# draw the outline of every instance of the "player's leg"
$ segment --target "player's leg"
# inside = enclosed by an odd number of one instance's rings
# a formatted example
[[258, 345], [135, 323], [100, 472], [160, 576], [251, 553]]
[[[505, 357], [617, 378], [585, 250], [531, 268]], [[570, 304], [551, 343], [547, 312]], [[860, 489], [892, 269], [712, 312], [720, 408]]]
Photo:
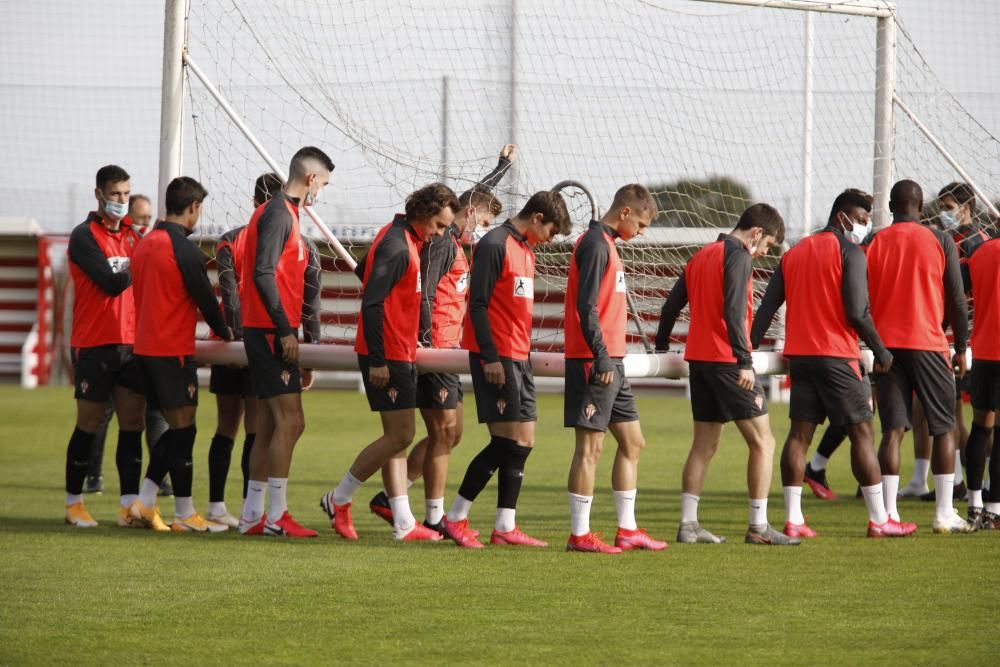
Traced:
[[993, 407], [993, 438], [991, 455], [987, 458], [991, 483], [985, 504], [985, 509], [980, 524], [980, 529], [989, 530], [1000, 530], [1000, 425], [997, 420], [1000, 416], [1000, 362], [990, 362], [982, 369], [989, 372], [984, 373], [981, 383], [982, 391], [978, 402], [973, 405], [988, 406]]
[[90, 460], [85, 481], [83, 492], [85, 494], [95, 493], [99, 494], [103, 492], [103, 463], [107, 434], [110, 422], [114, 414], [114, 406], [109, 403], [105, 409], [104, 416], [93, 438], [90, 451]]
[[924, 500], [930, 501], [934, 500], [934, 492], [929, 489], [928, 482], [928, 476], [930, 472], [930, 465], [932, 442], [928, 430], [924, 407], [918, 397], [912, 397], [912, 429], [914, 460], [914, 470], [911, 480], [899, 492], [899, 497], [918, 497]]
[[931, 464], [935, 485], [936, 506], [933, 527], [935, 533], [967, 533], [975, 530], [954, 510], [953, 499], [955, 461], [954, 416], [955, 379], [949, 360], [941, 353], [920, 351], [912, 353], [914, 388], [925, 409], [929, 432], [933, 441]]
[[[516, 508], [523, 482], [526, 461], [534, 447], [535, 439], [536, 416], [534, 398], [534, 385], [532, 380], [527, 390], [522, 383], [519, 416], [526, 421], [517, 422], [512, 432], [503, 429], [499, 432], [500, 436], [514, 440], [515, 444], [508, 452], [506, 459], [501, 461], [498, 472], [498, 498], [495, 524], [490, 543], [496, 545], [511, 545], [535, 547], [547, 547], [548, 543], [525, 534], [516, 524]], [[526, 377], [522, 374], [520, 382], [526, 382]]]
[[295, 446], [305, 427], [305, 421], [300, 392], [296, 391], [276, 395], [266, 399], [273, 421], [273, 427], [268, 448], [267, 474], [268, 494], [267, 520], [264, 529], [265, 534], [270, 535], [294, 537], [312, 537], [318, 535], [314, 531], [304, 528], [293, 520], [287, 506], [287, 491], [291, 463]]
[[83, 499], [83, 488], [89, 466], [91, 445], [109, 403], [82, 399], [76, 399], [77, 412], [76, 425], [67, 445], [65, 471], [66, 511], [65, 520], [67, 524], [82, 528], [98, 526], [96, 522], [86, 509]]
[[993, 437], [995, 423], [994, 400], [992, 388], [994, 370], [998, 365], [974, 359], [970, 373], [970, 389], [973, 411], [973, 423], [966, 446], [966, 456], [968, 479], [968, 521], [978, 528], [984, 525], [983, 479], [987, 465], [987, 453]]
[[829, 460], [833, 454], [847, 438], [847, 432], [844, 427], [831, 424], [826, 428], [813, 456], [806, 465], [803, 478], [805, 483], [809, 485], [814, 495], [823, 500], [834, 500], [838, 497], [832, 490], [826, 477], [826, 468]]
[[[624, 412], [617, 410], [609, 429], [617, 442], [617, 448], [612, 470], [612, 486], [615, 503], [618, 528], [616, 534], [615, 545], [624, 550], [642, 549], [660, 551], [667, 548], [667, 542], [653, 538], [645, 530], [637, 525], [635, 515], [638, 481], [638, 462], [646, 444], [632, 399], [627, 421], [614, 421], [627, 417]], [[621, 405], [620, 401], [616, 403], [616, 407]], [[630, 387], [627, 394], [631, 396]]]
[[[214, 392], [217, 410], [217, 426], [211, 442], [208, 454], [209, 484], [209, 505], [207, 518], [234, 528], [238, 526], [238, 520], [230, 514], [225, 503], [225, 488], [232, 457], [232, 452], [243, 414], [243, 399], [239, 390], [233, 392], [216, 384]], [[212, 367], [213, 380], [216, 380], [217, 367]], [[239, 369], [226, 369], [238, 377]]]
[[702, 421], [694, 420], [692, 445], [682, 471], [681, 516], [676, 542], [685, 543], [721, 543], [725, 541], [724, 537], [714, 535], [699, 526], [698, 507], [709, 465], [718, 449], [723, 425], [721, 421]]
[[735, 423], [748, 446], [747, 484], [750, 497], [748, 527], [744, 541], [749, 544], [770, 545], [778, 546], [799, 544], [799, 540], [774, 530], [770, 525], [767, 518], [767, 504], [772, 474], [775, 443], [768, 416], [766, 413], [746, 419], [736, 419]]
[[[156, 445], [169, 428], [161, 412], [158, 407], [151, 407], [147, 400], [145, 415], [146, 449], [152, 459], [154, 449]], [[160, 483], [157, 495], [161, 497], [168, 497], [173, 496], [173, 487], [168, 473]]]
[[575, 446], [568, 477], [568, 497], [570, 514], [571, 536], [566, 549], [573, 549], [573, 538], [581, 538], [591, 534], [590, 523], [590, 514], [593, 501], [596, 471], [602, 452], [605, 433], [602, 431], [575, 427]]
[[240, 533], [248, 535], [262, 535], [266, 521], [265, 512], [265, 503], [268, 484], [268, 476], [270, 456], [270, 444], [274, 433], [275, 423], [271, 405], [267, 399], [257, 399], [256, 437], [248, 457], [248, 472], [247, 491], [240, 517]]
[[[140, 387], [141, 382], [137, 366], [130, 371], [135, 381], [115, 385], [112, 395], [112, 401], [117, 417], [119, 432], [116, 453], [116, 463], [120, 485], [120, 501], [118, 525], [124, 527], [133, 526], [129, 508], [138, 498], [142, 474], [142, 436], [146, 403]], [[130, 364], [137, 365], [133, 358]]]
[[243, 480], [243, 488], [242, 497], [246, 499], [248, 483], [250, 478], [250, 458], [255, 443], [257, 432], [258, 414], [261, 410], [260, 403], [253, 394], [252, 390], [248, 386], [244, 399], [244, 439], [241, 456], [241, 468]]
[[969, 434], [969, 430], [965, 422], [964, 407], [961, 392], [961, 386], [962, 380], [956, 379], [956, 396], [954, 407], [955, 427], [953, 431], [953, 436], [955, 444], [955, 461], [954, 466], [955, 474], [953, 492], [955, 500], [967, 500], [967, 488], [964, 477], [964, 459], [966, 455], [966, 447]]
[[[427, 430], [425, 457], [422, 462], [424, 481], [425, 515], [425, 526], [437, 529], [444, 516], [444, 493], [451, 450], [460, 439], [458, 409], [421, 409], [421, 415]], [[412, 455], [407, 460], [408, 481], [413, 482], [411, 469], [414, 463]]]
[[[786, 514], [784, 533], [791, 537], [815, 537], [816, 533], [806, 524], [802, 509], [802, 489], [804, 477], [805, 458], [817, 426], [816, 422], [792, 419], [790, 430], [783, 447], [780, 459], [780, 466]], [[796, 385], [793, 379], [792, 390], [794, 395]]]

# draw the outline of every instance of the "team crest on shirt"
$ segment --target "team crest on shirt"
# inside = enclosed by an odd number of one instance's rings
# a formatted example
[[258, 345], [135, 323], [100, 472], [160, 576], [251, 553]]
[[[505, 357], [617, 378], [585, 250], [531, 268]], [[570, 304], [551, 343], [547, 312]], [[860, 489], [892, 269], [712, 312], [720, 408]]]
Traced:
[[523, 298], [529, 298], [533, 299], [533, 279], [531, 278], [519, 276], [515, 276], [514, 280], [513, 295], [514, 297]]
[[195, 394], [197, 389], [196, 385], [192, 383], [187, 386], [187, 391], [189, 395], [189, 398], [193, 398]]
[[82, 394], [86, 394], [88, 390], [89, 386], [89, 382], [85, 380], [81, 380], [80, 385], [81, 392]]
[[465, 292], [467, 290], [469, 282], [469, 275], [467, 271], [461, 274], [456, 283], [456, 292], [460, 294]]
[[615, 291], [621, 293], [625, 293], [627, 290], [627, 285], [624, 271], [616, 271], [616, 278]]
[[496, 405], [499, 415], [503, 415], [506, 409], [507, 405], [505, 399], [501, 398], [497, 400]]
[[439, 389], [437, 397], [439, 403], [444, 404], [447, 400], [450, 392], [447, 388], [443, 387]]
[[395, 404], [398, 396], [398, 390], [394, 387], [390, 387], [387, 392], [389, 398], [391, 403]]
[[584, 411], [587, 421], [592, 420], [592, 417], [596, 414], [597, 410], [596, 406], [592, 402], [585, 407]]
[[416, 292], [419, 292], [418, 293], [422, 291], [422, 284], [421, 275], [418, 270], [416, 277]]
[[283, 370], [280, 375], [282, 381], [285, 386], [288, 386], [290, 382], [291, 376], [290, 372], [287, 370]]

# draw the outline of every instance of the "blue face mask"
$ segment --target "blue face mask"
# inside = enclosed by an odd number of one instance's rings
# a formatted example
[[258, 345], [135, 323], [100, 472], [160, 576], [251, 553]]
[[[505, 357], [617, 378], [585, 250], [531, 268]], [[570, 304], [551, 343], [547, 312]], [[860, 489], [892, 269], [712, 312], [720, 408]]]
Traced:
[[114, 220], [119, 221], [127, 215], [128, 209], [128, 204], [109, 201], [105, 201], [104, 206], [104, 210], [107, 215]]
[[945, 209], [942, 209], [939, 213], [939, 218], [944, 229], [949, 230], [959, 226], [959, 221], [954, 211]]

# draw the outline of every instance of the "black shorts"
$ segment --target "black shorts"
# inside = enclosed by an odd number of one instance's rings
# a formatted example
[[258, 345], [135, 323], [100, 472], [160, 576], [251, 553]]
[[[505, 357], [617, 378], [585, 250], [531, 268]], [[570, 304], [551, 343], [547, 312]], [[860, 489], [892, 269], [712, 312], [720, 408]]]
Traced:
[[789, 358], [791, 389], [789, 412], [791, 420], [821, 425], [828, 417], [831, 425], [844, 427], [871, 421], [873, 417], [871, 384], [859, 360], [816, 356], [794, 356]]
[[487, 382], [483, 371], [484, 361], [479, 353], [470, 352], [470, 367], [479, 423], [524, 422], [533, 422], [537, 420], [534, 380], [530, 360], [521, 361], [503, 357], [499, 358], [504, 370], [505, 382], [502, 388]]
[[211, 393], [219, 395], [229, 395], [245, 397], [254, 397], [254, 393], [249, 368], [245, 367], [234, 368], [226, 365], [212, 365], [211, 368], [209, 389]]
[[956, 391], [955, 398], [956, 402], [963, 400], [963, 393], [971, 396], [972, 391], [971, 378], [971, 373], [967, 372], [963, 378], [956, 378]]
[[414, 409], [416, 405], [417, 371], [415, 363], [386, 360], [390, 375], [390, 382], [385, 388], [379, 389], [371, 386], [369, 375], [370, 364], [368, 356], [359, 354], [358, 361], [365, 390], [371, 410], [375, 412], [384, 412], [408, 409]]
[[566, 359], [564, 402], [564, 427], [578, 427], [605, 432], [610, 424], [638, 421], [639, 417], [630, 384], [624, 373], [623, 359], [612, 359], [613, 371], [613, 381], [607, 386], [596, 385], [593, 380], [593, 360]]
[[418, 375], [417, 384], [416, 407], [423, 409], [440, 409], [445, 410], [456, 409], [463, 400], [463, 390], [459, 375], [448, 373], [422, 373]]
[[894, 363], [887, 374], [875, 374], [876, 394], [883, 432], [901, 428], [912, 428], [912, 405], [914, 392], [920, 400], [924, 408], [931, 437], [941, 435], [952, 430], [955, 424], [955, 379], [948, 353], [928, 351], [890, 348]]
[[965, 377], [970, 379], [971, 389], [971, 402], [974, 410], [987, 411], [1000, 410], [1000, 361], [986, 361], [973, 359], [971, 371]]
[[274, 329], [244, 328], [244, 344], [248, 361], [249, 373], [253, 390], [258, 399], [266, 399], [281, 395], [301, 392], [301, 377], [298, 364], [286, 362], [282, 359], [283, 349]]
[[193, 356], [175, 356], [167, 357], [136, 355], [142, 375], [148, 409], [170, 409], [198, 405], [198, 388], [197, 367]]
[[74, 398], [97, 402], [109, 402], [114, 385], [120, 386], [138, 393], [142, 393], [143, 387], [141, 375], [131, 345], [112, 345], [72, 348], [71, 353], [75, 387]]
[[753, 390], [745, 390], [738, 385], [739, 367], [734, 363], [703, 362], [693, 361], [689, 363], [689, 378], [692, 412], [694, 421], [722, 423], [756, 418], [767, 414], [767, 403], [765, 393], [757, 378]]

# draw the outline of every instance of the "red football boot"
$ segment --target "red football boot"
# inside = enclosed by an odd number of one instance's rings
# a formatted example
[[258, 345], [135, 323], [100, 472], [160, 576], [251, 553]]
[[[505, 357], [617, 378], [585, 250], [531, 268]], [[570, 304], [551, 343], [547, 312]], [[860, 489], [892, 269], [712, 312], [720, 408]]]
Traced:
[[280, 536], [292, 538], [309, 538], [318, 536], [318, 532], [314, 530], [306, 528], [293, 519], [289, 512], [286, 510], [279, 520], [275, 522], [265, 521], [262, 534], [272, 536]]
[[371, 512], [384, 520], [392, 526], [393, 522], [392, 510], [387, 495], [384, 491], [381, 491], [370, 500], [369, 507]]
[[451, 522], [446, 517], [442, 519], [442, 526], [447, 536], [454, 541], [459, 547], [479, 549], [484, 548], [477, 538], [478, 534], [474, 535], [472, 531], [468, 528], [468, 519], [464, 519], [460, 521]]
[[661, 551], [668, 548], [667, 542], [654, 539], [642, 528], [638, 528], [634, 530], [628, 530], [619, 527], [615, 540], [615, 546], [620, 548], [624, 551], [639, 549], [655, 551]]
[[440, 541], [443, 539], [442, 535], [435, 530], [426, 527], [419, 523], [415, 523], [413, 528], [404, 535], [398, 537], [395, 530], [393, 538], [404, 542], [427, 541]]
[[547, 547], [549, 543], [529, 536], [521, 531], [516, 525], [511, 531], [502, 532], [494, 529], [489, 542], [494, 545], [510, 545], [536, 547]]
[[244, 519], [241, 515], [238, 530], [241, 535], [256, 536], [264, 535], [264, 527], [267, 520], [266, 513], [255, 522]]
[[326, 494], [321, 498], [320, 505], [331, 521], [331, 527], [343, 538], [349, 540], [359, 540], [358, 535], [355, 529], [351, 515], [351, 503], [347, 503], [343, 505], [334, 504], [332, 492]]
[[589, 531], [586, 535], [578, 536], [571, 534], [567, 542], [566, 551], [573, 551], [608, 554], [619, 554], [623, 551], [622, 547], [609, 545], [601, 540], [599, 535]]
[[813, 538], [817, 536], [817, 533], [804, 522], [800, 524], [795, 524], [787, 520], [783, 531], [786, 536], [796, 538]]
[[868, 522], [867, 536], [871, 538], [894, 537], [902, 537], [909, 536], [917, 530], [917, 523], [901, 522], [889, 518], [887, 522], [881, 525], [877, 525], [870, 521]]

